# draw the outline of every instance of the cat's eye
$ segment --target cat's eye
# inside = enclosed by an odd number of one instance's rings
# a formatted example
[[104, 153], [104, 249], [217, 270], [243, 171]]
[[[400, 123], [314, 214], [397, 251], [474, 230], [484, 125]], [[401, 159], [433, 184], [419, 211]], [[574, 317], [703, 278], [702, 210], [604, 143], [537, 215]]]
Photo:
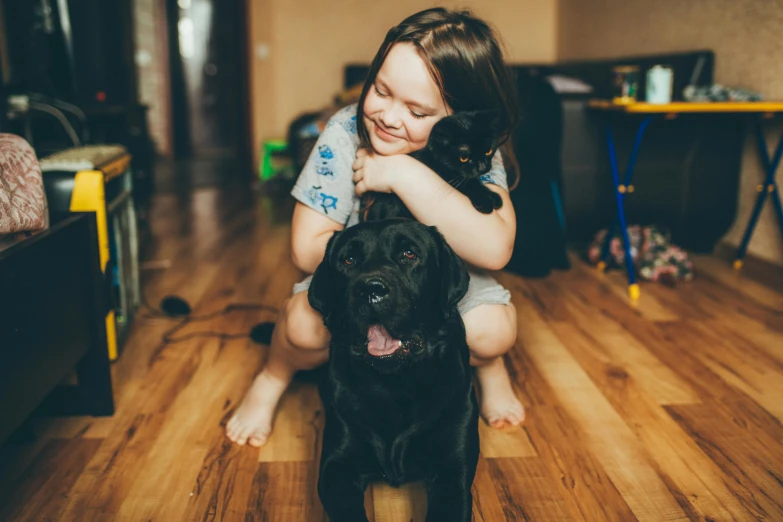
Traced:
[[344, 259], [344, 265], [348, 266], [352, 266], [353, 265], [356, 263], [356, 259], [353, 256], [349, 256]]
[[486, 156], [491, 156], [494, 151], [495, 150], [491, 149], [487, 152], [486, 151]]
[[414, 260], [418, 259], [416, 253], [409, 249], [403, 252], [403, 256], [407, 259], [410, 260]]
[[469, 158], [467, 157], [460, 157], [460, 162], [464, 163], [468, 162]]

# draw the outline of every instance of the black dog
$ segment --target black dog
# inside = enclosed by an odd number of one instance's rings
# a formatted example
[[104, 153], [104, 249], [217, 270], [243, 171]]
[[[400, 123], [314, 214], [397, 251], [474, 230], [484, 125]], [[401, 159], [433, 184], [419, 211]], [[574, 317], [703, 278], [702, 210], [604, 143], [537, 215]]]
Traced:
[[318, 493], [331, 522], [368, 521], [364, 508], [364, 490], [370, 481], [383, 480], [396, 487], [405, 482], [425, 480], [428, 494], [427, 521], [459, 522], [471, 520], [472, 504], [471, 488], [479, 455], [478, 406], [473, 390], [465, 328], [456, 306], [467, 290], [469, 277], [465, 266], [436, 229], [410, 220], [401, 219], [362, 223], [335, 234], [329, 241], [323, 262], [317, 267], [309, 291], [309, 303], [321, 313], [332, 337], [328, 367], [319, 389], [326, 413]]

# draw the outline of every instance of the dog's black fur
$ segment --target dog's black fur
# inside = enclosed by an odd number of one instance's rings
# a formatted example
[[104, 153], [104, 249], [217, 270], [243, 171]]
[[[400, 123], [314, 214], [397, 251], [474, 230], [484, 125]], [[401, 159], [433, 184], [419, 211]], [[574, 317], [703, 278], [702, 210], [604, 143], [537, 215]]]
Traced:
[[[471, 489], [479, 453], [478, 407], [473, 388], [466, 334], [457, 306], [467, 290], [469, 277], [465, 266], [436, 229], [410, 220], [400, 219], [362, 223], [335, 234], [329, 241], [324, 259], [314, 274], [308, 295], [311, 306], [321, 313], [332, 336], [329, 363], [319, 389], [326, 413], [318, 492], [331, 522], [367, 521], [364, 505], [364, 490], [370, 481], [383, 480], [395, 486], [412, 481], [425, 480], [428, 494], [427, 521], [459, 522], [471, 520], [472, 504]], [[373, 356], [367, 345], [371, 325], [383, 324], [391, 338], [401, 340], [403, 345], [390, 355]]]

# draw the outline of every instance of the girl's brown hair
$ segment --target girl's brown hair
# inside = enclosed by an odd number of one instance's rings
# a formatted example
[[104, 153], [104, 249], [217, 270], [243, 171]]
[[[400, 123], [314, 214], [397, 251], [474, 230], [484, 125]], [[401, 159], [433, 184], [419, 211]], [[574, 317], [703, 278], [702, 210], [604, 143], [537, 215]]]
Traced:
[[371, 65], [358, 103], [357, 128], [362, 148], [371, 148], [368, 132], [363, 120], [363, 108], [365, 99], [389, 51], [394, 44], [404, 42], [412, 44], [428, 68], [442, 95], [444, 102], [455, 112], [466, 110], [499, 110], [501, 114], [501, 148], [510, 188], [516, 186], [519, 168], [513, 150], [511, 136], [519, 118], [519, 111], [515, 84], [505, 63], [499, 43], [488, 24], [472, 15], [469, 11], [453, 11], [442, 8], [433, 8], [416, 13], [389, 30]]

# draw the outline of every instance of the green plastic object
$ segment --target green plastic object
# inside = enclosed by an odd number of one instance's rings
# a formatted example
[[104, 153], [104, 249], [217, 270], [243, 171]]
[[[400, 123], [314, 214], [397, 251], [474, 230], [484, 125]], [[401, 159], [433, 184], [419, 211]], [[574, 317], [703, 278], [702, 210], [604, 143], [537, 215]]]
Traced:
[[259, 173], [261, 181], [266, 181], [272, 178], [283, 169], [281, 168], [277, 168], [273, 165], [272, 158], [275, 153], [284, 152], [287, 150], [288, 146], [287, 141], [282, 139], [271, 139], [269, 140], [265, 140], [262, 145], [262, 155], [261, 164], [259, 169]]

